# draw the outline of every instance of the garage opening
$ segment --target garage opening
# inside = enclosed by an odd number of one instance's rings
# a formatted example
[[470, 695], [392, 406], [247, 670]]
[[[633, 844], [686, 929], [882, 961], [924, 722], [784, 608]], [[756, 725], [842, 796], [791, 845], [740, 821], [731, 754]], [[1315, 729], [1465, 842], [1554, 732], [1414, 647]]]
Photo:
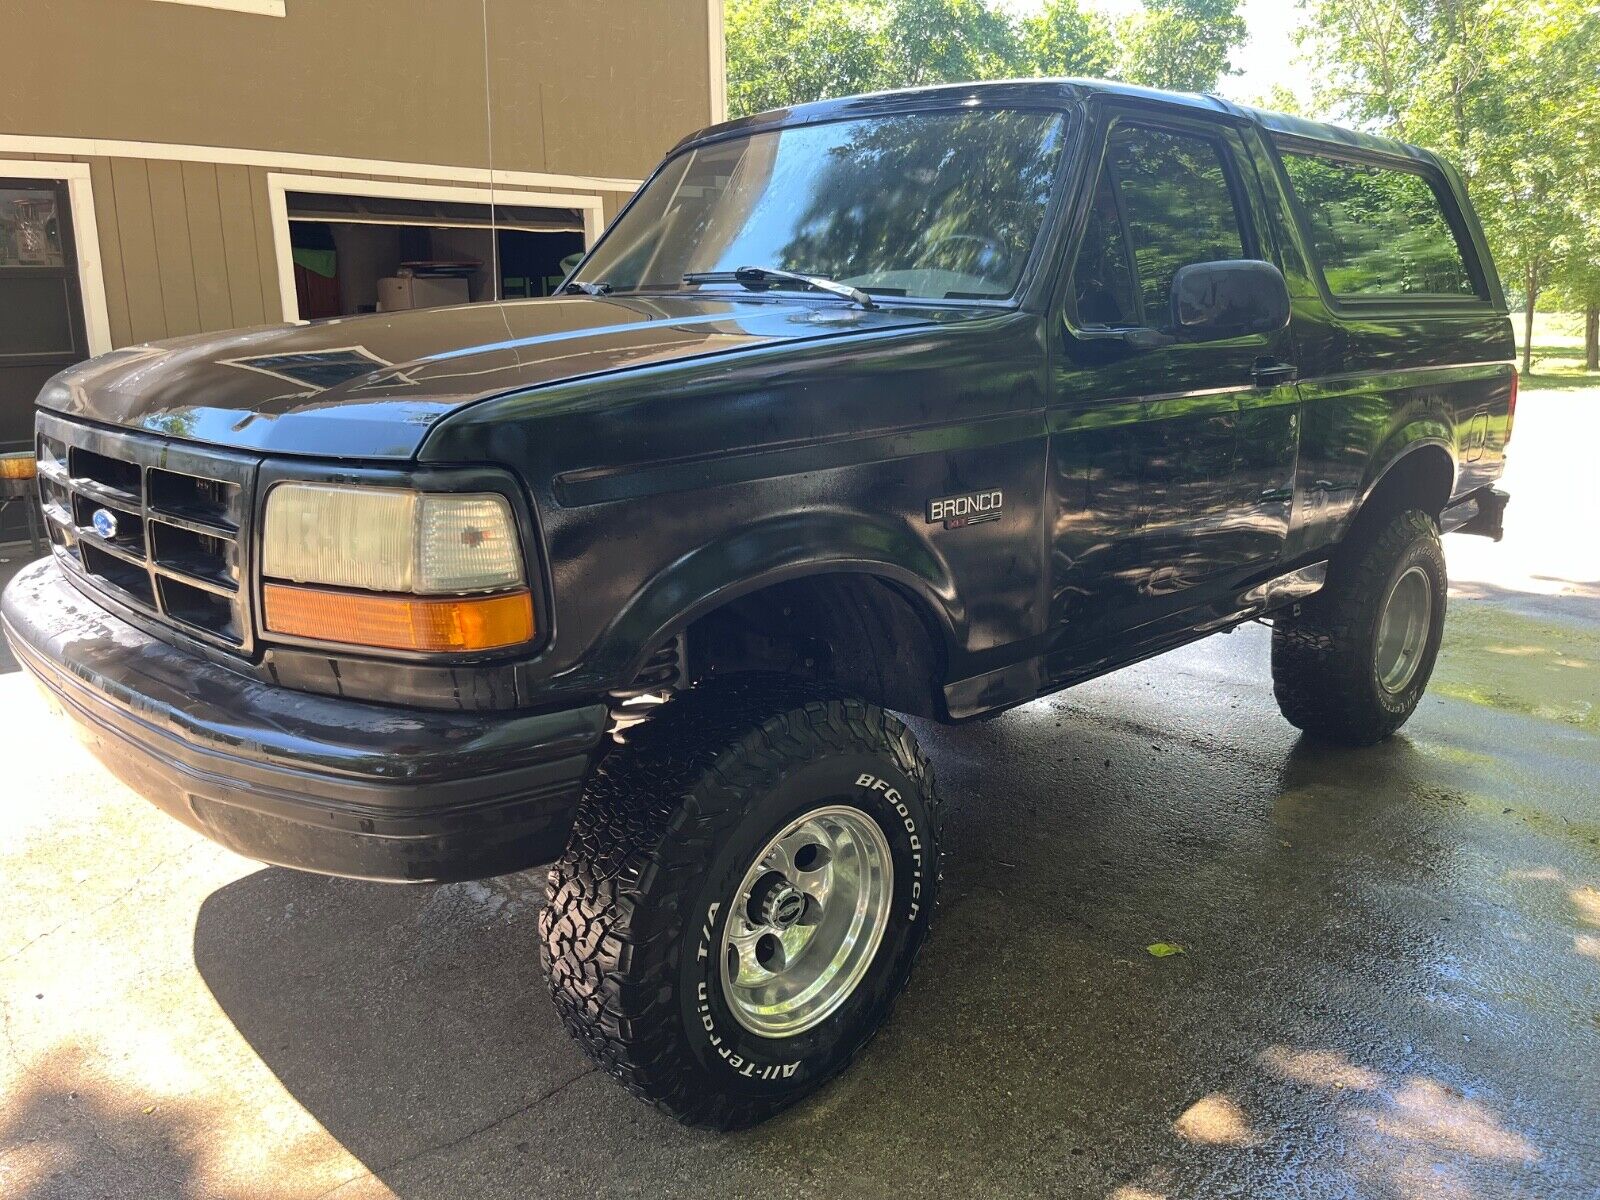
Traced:
[[474, 203], [295, 192], [286, 195], [299, 316], [308, 319], [552, 294], [585, 247], [583, 214], [573, 209], [496, 205]]

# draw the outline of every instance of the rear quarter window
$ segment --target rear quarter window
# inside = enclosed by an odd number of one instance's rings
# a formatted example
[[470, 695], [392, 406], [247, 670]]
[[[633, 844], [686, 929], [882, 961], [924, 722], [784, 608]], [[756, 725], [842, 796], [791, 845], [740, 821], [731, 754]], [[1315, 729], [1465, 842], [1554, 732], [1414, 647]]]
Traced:
[[1436, 185], [1420, 171], [1345, 161], [1284, 149], [1282, 159], [1309, 226], [1313, 252], [1330, 293], [1336, 297], [1434, 296], [1477, 299], [1483, 296]]

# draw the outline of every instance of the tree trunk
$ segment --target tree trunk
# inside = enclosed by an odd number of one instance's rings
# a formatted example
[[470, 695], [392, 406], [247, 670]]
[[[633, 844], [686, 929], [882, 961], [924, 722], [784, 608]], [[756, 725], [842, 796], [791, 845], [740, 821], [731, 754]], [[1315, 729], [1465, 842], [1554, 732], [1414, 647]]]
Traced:
[[1532, 372], [1532, 343], [1535, 311], [1539, 287], [1539, 274], [1537, 265], [1529, 263], [1526, 272], [1526, 307], [1522, 361], [1522, 375], [1527, 376]]
[[1585, 356], [1586, 370], [1591, 372], [1600, 371], [1600, 302], [1591, 302], [1587, 307], [1585, 326]]

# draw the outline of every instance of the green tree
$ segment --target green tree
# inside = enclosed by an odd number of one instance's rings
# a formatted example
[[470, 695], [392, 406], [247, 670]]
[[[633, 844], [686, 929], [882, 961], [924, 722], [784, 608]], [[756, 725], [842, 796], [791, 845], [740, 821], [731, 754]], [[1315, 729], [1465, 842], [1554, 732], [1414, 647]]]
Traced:
[[1585, 370], [1600, 371], [1600, 229], [1591, 225], [1580, 232], [1570, 253], [1556, 270], [1551, 292], [1563, 308], [1583, 315]]
[[885, 13], [877, 34], [883, 71], [879, 87], [907, 87], [1006, 77], [1016, 74], [1021, 55], [1016, 28], [1006, 15], [982, 0], [893, 0], [879, 6]]
[[1571, 141], [1565, 163], [1572, 174], [1564, 191], [1570, 215], [1563, 237], [1563, 253], [1552, 274], [1552, 295], [1564, 308], [1584, 314], [1585, 369], [1600, 372], [1600, 8], [1581, 3], [1558, 4], [1550, 22], [1547, 44], [1535, 48], [1545, 66], [1560, 76], [1565, 85], [1555, 98], [1562, 110], [1559, 123]]
[[854, 0], [809, 0], [804, 4], [786, 0], [729, 0], [725, 15], [728, 100], [730, 114], [737, 116], [871, 89], [884, 74], [881, 45], [870, 26], [868, 7]]
[[1512, 0], [1300, 0], [1308, 19], [1301, 41], [1321, 67], [1318, 100], [1322, 107], [1354, 123], [1383, 130], [1401, 139], [1429, 144], [1450, 156], [1470, 177], [1475, 171], [1477, 147], [1485, 133], [1482, 108], [1504, 84], [1493, 76], [1493, 65], [1514, 39], [1525, 6]]
[[879, 89], [971, 80], [1034, 76], [1120, 76], [1137, 83], [1191, 90], [1210, 90], [1229, 69], [1228, 57], [1245, 33], [1238, 0], [1145, 0], [1145, 9], [1115, 26], [1077, 0], [1046, 0], [1037, 11], [1016, 17], [994, 0], [726, 0], [726, 39], [730, 112], [739, 115], [822, 98]]
[[1047, 0], [1038, 12], [1023, 19], [1019, 31], [1025, 69], [1020, 74], [1062, 77], [1104, 77], [1113, 73], [1118, 53], [1111, 25], [1097, 13], [1083, 11], [1077, 0]]
[[1573, 249], [1574, 213], [1580, 181], [1578, 146], [1568, 122], [1562, 90], [1565, 57], [1554, 27], [1530, 25], [1499, 45], [1491, 61], [1496, 80], [1502, 71], [1515, 78], [1514, 86], [1498, 87], [1474, 107], [1474, 127], [1482, 139], [1471, 159], [1472, 184], [1500, 269], [1522, 296], [1525, 305], [1522, 368], [1525, 374], [1531, 371], [1534, 315], [1552, 279]]
[[1120, 31], [1121, 47], [1119, 77], [1130, 82], [1185, 91], [1205, 92], [1214, 90], [1223, 76], [1233, 73], [1230, 56], [1246, 37], [1246, 25], [1239, 11], [1239, 0], [1144, 0], [1143, 10], [1126, 19]]

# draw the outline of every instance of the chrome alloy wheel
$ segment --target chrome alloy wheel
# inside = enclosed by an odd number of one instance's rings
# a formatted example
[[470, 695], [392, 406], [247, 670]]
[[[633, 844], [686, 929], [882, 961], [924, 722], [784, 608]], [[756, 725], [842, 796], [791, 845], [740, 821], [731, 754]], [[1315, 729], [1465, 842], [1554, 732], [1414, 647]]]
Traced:
[[1390, 694], [1403, 693], [1415, 676], [1428, 642], [1432, 617], [1432, 580], [1421, 566], [1413, 566], [1402, 574], [1391, 589], [1380, 618], [1375, 651], [1375, 668], [1379, 685]]
[[855, 990], [872, 962], [887, 927], [893, 894], [893, 864], [887, 840], [879, 824], [863, 811], [846, 805], [831, 805], [808, 812], [784, 828], [757, 857], [734, 893], [722, 940], [722, 981], [724, 998], [738, 1023], [753, 1034], [770, 1038], [792, 1037], [813, 1028], [834, 1012]]

